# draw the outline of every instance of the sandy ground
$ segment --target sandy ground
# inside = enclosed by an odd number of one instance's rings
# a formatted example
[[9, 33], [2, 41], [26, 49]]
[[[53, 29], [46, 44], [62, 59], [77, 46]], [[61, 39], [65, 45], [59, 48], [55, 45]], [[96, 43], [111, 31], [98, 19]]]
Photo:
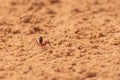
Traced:
[[[0, 0], [0, 80], [120, 80], [120, 0]], [[38, 39], [41, 35], [43, 38], [43, 44], [49, 40], [51, 47], [47, 44], [44, 46], [37, 45], [35, 38]]]

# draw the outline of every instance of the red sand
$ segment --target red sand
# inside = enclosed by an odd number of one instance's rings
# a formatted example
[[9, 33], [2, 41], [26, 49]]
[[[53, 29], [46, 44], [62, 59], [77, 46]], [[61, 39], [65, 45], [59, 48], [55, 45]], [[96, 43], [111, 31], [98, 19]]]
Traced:
[[[0, 0], [0, 80], [120, 80], [120, 0]], [[48, 44], [42, 47], [37, 45], [34, 39], [40, 37], [38, 36], [43, 36], [44, 41], [42, 42], [50, 41], [52, 49]]]

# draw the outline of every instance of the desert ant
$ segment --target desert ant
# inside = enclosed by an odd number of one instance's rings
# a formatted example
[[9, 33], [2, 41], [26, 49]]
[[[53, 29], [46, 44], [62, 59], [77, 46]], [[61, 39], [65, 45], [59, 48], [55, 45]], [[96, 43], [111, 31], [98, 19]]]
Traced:
[[49, 44], [50, 48], [51, 46], [49, 41], [47, 41], [43, 43], [43, 37], [41, 35], [39, 38], [39, 42], [37, 39], [35, 39], [37, 44], [40, 46], [46, 46], [44, 45]]
[[[43, 37], [41, 35], [38, 40], [35, 38], [34, 39], [38, 45], [38, 46], [42, 47], [48, 44], [50, 44], [48, 45], [52, 48], [49, 41], [43, 42]], [[32, 48], [33, 48], [33, 47], [32, 46]], [[30, 49], [31, 49], [31, 48], [30, 47]]]

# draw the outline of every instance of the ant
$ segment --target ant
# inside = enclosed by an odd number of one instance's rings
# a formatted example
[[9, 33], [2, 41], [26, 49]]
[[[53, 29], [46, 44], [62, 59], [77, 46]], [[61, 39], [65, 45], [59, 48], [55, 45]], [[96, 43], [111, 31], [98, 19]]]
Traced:
[[[50, 44], [48, 45], [52, 48], [49, 41], [47, 41], [43, 43], [43, 37], [41, 35], [38, 40], [35, 38], [34, 39], [38, 45], [39, 46], [44, 46], [48, 44]], [[33, 47], [32, 46], [32, 48], [33, 48]]]
[[47, 41], [43, 43], [43, 37], [41, 36], [40, 35], [39, 40], [35, 39], [37, 44], [40, 46], [46, 46], [44, 45], [49, 44], [50, 48], [51, 46], [49, 41]]

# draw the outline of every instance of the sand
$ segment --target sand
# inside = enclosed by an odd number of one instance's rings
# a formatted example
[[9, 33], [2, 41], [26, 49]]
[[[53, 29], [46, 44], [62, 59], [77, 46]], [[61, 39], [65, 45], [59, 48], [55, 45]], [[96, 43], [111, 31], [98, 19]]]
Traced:
[[[120, 0], [0, 0], [0, 80], [120, 80]], [[42, 44], [43, 46], [37, 44], [35, 40], [39, 40], [39, 36], [43, 36], [43, 40]]]

